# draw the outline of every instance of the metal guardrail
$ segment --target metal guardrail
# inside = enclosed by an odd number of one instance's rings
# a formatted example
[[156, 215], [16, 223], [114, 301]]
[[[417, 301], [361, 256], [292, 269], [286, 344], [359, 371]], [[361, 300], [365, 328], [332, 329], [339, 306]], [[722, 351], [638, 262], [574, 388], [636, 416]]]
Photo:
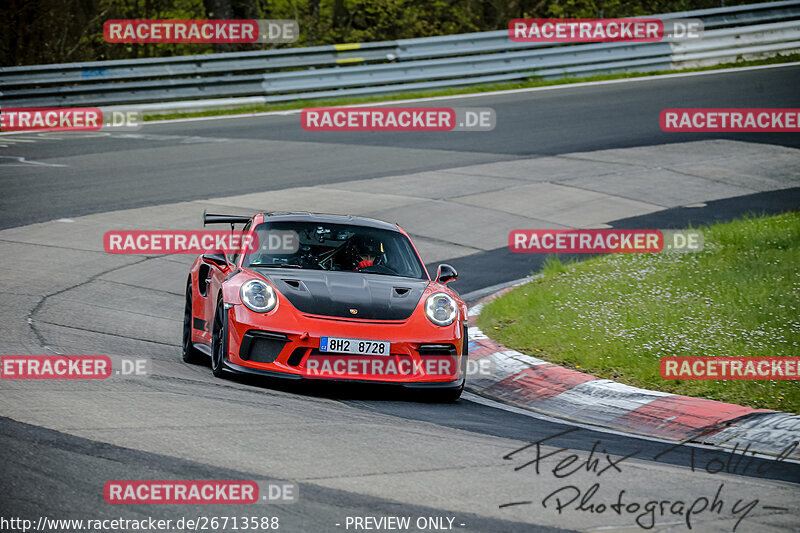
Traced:
[[[529, 43], [509, 41], [507, 30], [494, 31], [429, 38], [398, 40], [397, 60], [411, 60], [438, 57], [466, 55], [473, 53], [484, 53], [533, 48], [552, 47], [552, 43]], [[794, 0], [758, 4], [678, 12], [645, 17], [666, 20], [696, 18], [702, 19], [705, 29], [717, 29], [733, 26], [740, 26], [781, 21], [794, 19], [800, 17], [800, 1]]]
[[545, 79], [599, 73], [664, 70], [800, 50], [800, 0], [787, 1], [656, 15], [661, 19], [701, 18], [707, 31], [700, 41], [645, 43], [603, 43], [558, 45], [510, 41], [507, 30], [427, 38], [371, 43], [148, 59], [0, 68], [0, 105], [30, 106], [51, 105], [113, 105], [261, 96], [272, 102], [417, 90], [517, 80], [537, 76]]
[[753, 59], [769, 53], [787, 52], [800, 50], [800, 20], [777, 23], [751, 26], [745, 28], [718, 30], [712, 32], [711, 38], [695, 41], [687, 41], [671, 43], [672, 51], [672, 68], [685, 68], [714, 65], [723, 62], [731, 62], [740, 59]]
[[41, 65], [21, 67], [0, 67], [0, 89], [33, 85], [37, 86], [121, 81], [161, 77], [204, 76], [209, 74], [288, 69], [381, 61], [386, 61], [386, 56], [396, 50], [398, 44], [394, 41], [281, 49], [253, 52], [227, 53], [172, 57]]

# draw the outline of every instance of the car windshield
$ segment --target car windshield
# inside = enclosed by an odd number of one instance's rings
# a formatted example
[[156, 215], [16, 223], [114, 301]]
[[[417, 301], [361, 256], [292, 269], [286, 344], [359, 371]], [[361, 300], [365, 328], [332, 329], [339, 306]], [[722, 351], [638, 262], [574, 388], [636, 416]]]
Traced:
[[[425, 279], [425, 269], [407, 237], [400, 232], [355, 225], [306, 222], [265, 222], [256, 227], [258, 250], [246, 255], [243, 264], [251, 268], [287, 268], [368, 273]], [[286, 235], [293, 235], [294, 245], [281, 247]]]

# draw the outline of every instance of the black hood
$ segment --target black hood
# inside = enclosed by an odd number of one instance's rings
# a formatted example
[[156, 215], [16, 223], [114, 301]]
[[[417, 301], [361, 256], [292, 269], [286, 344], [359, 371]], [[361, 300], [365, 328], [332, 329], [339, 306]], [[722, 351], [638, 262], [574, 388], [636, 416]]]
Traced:
[[381, 320], [405, 320], [411, 316], [429, 282], [428, 280], [352, 272], [323, 271], [319, 270], [285, 270], [277, 272], [258, 269], [300, 312], [312, 314], [345, 318]]

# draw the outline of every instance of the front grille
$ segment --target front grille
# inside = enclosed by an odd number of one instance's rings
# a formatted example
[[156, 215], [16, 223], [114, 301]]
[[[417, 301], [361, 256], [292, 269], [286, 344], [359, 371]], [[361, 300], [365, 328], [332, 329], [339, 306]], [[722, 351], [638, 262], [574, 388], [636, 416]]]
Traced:
[[241, 359], [261, 363], [270, 363], [274, 362], [287, 342], [289, 337], [281, 333], [271, 332], [256, 330], [250, 330], [244, 335], [240, 349], [239, 355]]
[[287, 361], [287, 364], [291, 366], [299, 366], [308, 348], [303, 347], [299, 347], [294, 349]]

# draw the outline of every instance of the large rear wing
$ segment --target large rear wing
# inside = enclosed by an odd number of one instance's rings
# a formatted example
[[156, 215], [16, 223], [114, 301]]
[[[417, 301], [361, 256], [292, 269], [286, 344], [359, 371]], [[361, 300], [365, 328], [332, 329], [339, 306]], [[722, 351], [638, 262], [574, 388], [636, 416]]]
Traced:
[[208, 224], [228, 224], [247, 223], [252, 217], [246, 216], [229, 215], [211, 214], [207, 213], [204, 208], [203, 215], [203, 224], [204, 228]]

